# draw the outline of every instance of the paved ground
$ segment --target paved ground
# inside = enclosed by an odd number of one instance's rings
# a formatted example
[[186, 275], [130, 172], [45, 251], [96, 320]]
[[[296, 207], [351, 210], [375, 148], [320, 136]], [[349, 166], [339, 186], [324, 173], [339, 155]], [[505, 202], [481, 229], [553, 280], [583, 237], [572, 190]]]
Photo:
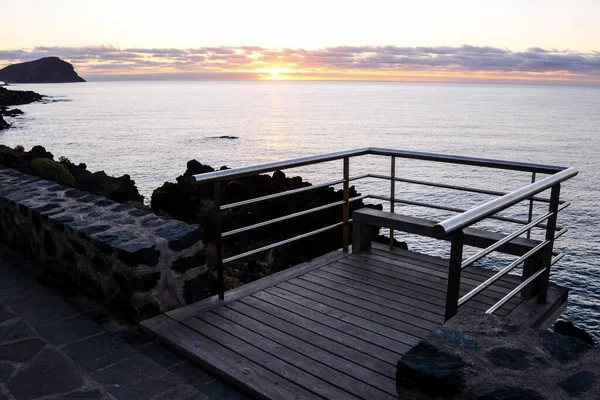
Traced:
[[241, 394], [199, 368], [193, 366], [154, 342], [134, 328], [117, 324], [106, 312], [94, 303], [66, 288], [60, 288], [36, 276], [35, 268], [6, 247], [0, 246], [0, 400], [67, 399], [169, 400], [246, 399]]

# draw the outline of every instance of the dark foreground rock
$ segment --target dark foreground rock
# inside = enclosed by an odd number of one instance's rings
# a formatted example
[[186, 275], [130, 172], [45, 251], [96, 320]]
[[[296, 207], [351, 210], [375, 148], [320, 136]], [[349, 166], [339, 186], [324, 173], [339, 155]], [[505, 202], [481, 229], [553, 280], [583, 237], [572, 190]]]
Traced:
[[59, 83], [86, 82], [75, 71], [73, 65], [57, 57], [45, 57], [38, 60], [10, 65], [0, 70], [0, 80], [9, 83]]
[[29, 174], [87, 191], [97, 195], [103, 196], [120, 203], [133, 203], [141, 205], [144, 199], [139, 193], [134, 181], [127, 174], [117, 178], [109, 176], [103, 171], [93, 173], [87, 170], [87, 166], [83, 164], [76, 165], [65, 158], [55, 161], [52, 153], [48, 152], [41, 146], [35, 146], [28, 152], [20, 148], [12, 149], [6, 146], [0, 145], [0, 166], [10, 167]]
[[0, 130], [9, 128], [11, 126], [2, 118], [5, 116], [10, 117], [14, 117], [22, 115], [24, 111], [17, 109], [10, 109], [7, 107], [18, 105], [23, 105], [42, 100], [45, 96], [39, 94], [32, 91], [15, 91], [0, 87]]
[[600, 352], [577, 339], [550, 331], [538, 332], [513, 323], [506, 319], [473, 311], [461, 313], [440, 328], [431, 333], [429, 337], [403, 355], [397, 366], [397, 389], [399, 398], [434, 399], [520, 400], [569, 399], [600, 399]]
[[570, 336], [575, 338], [591, 346], [595, 346], [596, 345], [595, 341], [589, 333], [582, 329], [575, 326], [572, 322], [568, 321], [560, 320], [555, 323], [553, 328], [555, 332], [560, 334], [564, 336]]
[[9, 128], [10, 126], [3, 118], [1, 114], [0, 115], [0, 130]]
[[[204, 240], [209, 249], [214, 241], [214, 220], [213, 185], [198, 185], [192, 175], [215, 171], [214, 169], [195, 160], [188, 161], [186, 172], [173, 183], [168, 182], [152, 193], [151, 207], [153, 211], [171, 216], [186, 222], [199, 224], [203, 228]], [[266, 252], [226, 265], [225, 276], [226, 287], [230, 288], [243, 284], [327, 253], [341, 247], [342, 243], [342, 228], [339, 227]], [[223, 212], [223, 232], [228, 231], [343, 200], [343, 191], [330, 188], [319, 188], [267, 201], [237, 207]], [[340, 222], [342, 218], [342, 205], [322, 210], [279, 223], [231, 236], [224, 239], [224, 258], [313, 231]], [[281, 171], [276, 171], [271, 175], [259, 175], [221, 182], [221, 198], [222, 204], [232, 203], [267, 195], [312, 186], [300, 177], [288, 177]], [[350, 212], [366, 206], [362, 201], [351, 202]], [[359, 195], [353, 186], [349, 190], [351, 198]]]

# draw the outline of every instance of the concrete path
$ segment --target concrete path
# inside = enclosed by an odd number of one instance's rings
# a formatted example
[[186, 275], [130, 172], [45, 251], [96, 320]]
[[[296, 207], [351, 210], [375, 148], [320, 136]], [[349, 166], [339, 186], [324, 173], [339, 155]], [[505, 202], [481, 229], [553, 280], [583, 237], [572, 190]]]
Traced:
[[166, 350], [133, 327], [119, 325], [101, 308], [93, 302], [65, 288], [58, 287], [43, 279], [32, 265], [4, 246], [0, 246], [0, 400], [67, 399], [169, 400], [246, 399], [232, 388]]

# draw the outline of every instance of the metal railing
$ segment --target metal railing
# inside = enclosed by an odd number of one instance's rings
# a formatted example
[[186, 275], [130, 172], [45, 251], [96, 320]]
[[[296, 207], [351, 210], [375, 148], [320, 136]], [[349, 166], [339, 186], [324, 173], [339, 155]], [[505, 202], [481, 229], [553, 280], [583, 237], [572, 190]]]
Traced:
[[[557, 214], [570, 204], [560, 200], [560, 184], [576, 175], [579, 171], [567, 167], [461, 156], [370, 147], [311, 156], [235, 169], [217, 171], [194, 176], [198, 184], [214, 184], [215, 222], [216, 234], [214, 241], [216, 247], [215, 266], [218, 272], [219, 298], [224, 299], [223, 265], [268, 250], [337, 228], [342, 227], [342, 248], [346, 252], [349, 248], [350, 203], [368, 198], [388, 201], [392, 213], [396, 203], [454, 212], [459, 214], [433, 225], [433, 237], [440, 239], [450, 239], [451, 244], [445, 318], [449, 319], [457, 313], [457, 309], [522, 263], [530, 264], [524, 269], [522, 283], [486, 312], [493, 313], [526, 287], [537, 282], [539, 302], [546, 302], [550, 268], [565, 255], [560, 254], [553, 258], [554, 241], [566, 232], [566, 227], [557, 232]], [[410, 159], [532, 173], [531, 184], [508, 193], [499, 191], [419, 180], [396, 176], [396, 159]], [[256, 175], [263, 173], [317, 164], [342, 159], [343, 174], [341, 179], [228, 204], [221, 205], [221, 182]], [[222, 232], [222, 218], [221, 211], [341, 184], [343, 188], [343, 199], [338, 201], [225, 232]], [[222, 238], [231, 236], [342, 205], [341, 221], [303, 234], [223, 259]], [[545, 239], [467, 294], [459, 298], [460, 279], [462, 270], [525, 233], [529, 239], [532, 228], [545, 229]], [[434, 187], [471, 193], [500, 196], [475, 208], [466, 209], [396, 198], [395, 182]], [[464, 230], [487, 218], [524, 225], [463, 262]], [[371, 155], [390, 157], [390, 176], [368, 173], [350, 177], [350, 158]], [[390, 197], [373, 194], [349, 197], [349, 182], [370, 178], [390, 181]], [[496, 215], [523, 201], [529, 201], [528, 219], [521, 219]], [[548, 212], [540, 217], [533, 218], [534, 202], [549, 204]], [[539, 193], [551, 189], [550, 198], [539, 197]], [[536, 181], [536, 174], [551, 174], [540, 180]], [[393, 247], [394, 232], [390, 229], [390, 247]]]

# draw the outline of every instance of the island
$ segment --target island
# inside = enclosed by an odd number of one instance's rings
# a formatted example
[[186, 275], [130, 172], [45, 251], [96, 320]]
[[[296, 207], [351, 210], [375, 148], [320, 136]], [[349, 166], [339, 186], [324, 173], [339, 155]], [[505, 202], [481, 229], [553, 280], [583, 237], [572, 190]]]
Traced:
[[73, 66], [73, 65], [57, 57], [45, 57], [38, 60], [9, 65], [0, 70], [0, 81], [8, 84], [21, 83], [64, 83], [85, 82], [85, 80], [78, 75]]

